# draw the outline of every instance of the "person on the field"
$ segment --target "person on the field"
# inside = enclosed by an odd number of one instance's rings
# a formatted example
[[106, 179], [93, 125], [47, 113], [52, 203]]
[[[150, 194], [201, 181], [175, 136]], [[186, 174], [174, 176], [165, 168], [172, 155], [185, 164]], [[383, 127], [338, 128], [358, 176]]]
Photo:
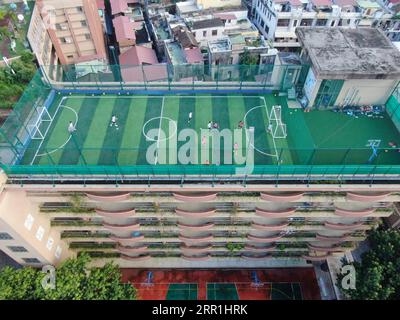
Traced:
[[267, 130], [269, 134], [270, 132], [272, 134], [273, 127], [272, 123], [269, 123]]
[[191, 111], [188, 116], [188, 123], [189, 125], [192, 119], [193, 115], [193, 114]]
[[114, 114], [111, 119], [110, 127], [114, 126], [118, 129], [116, 130], [120, 129], [118, 128], [118, 124], [116, 123], [118, 119]]
[[68, 131], [71, 135], [75, 130], [76, 132], [76, 129], [72, 121], [70, 121], [68, 127]]
[[211, 130], [212, 128], [212, 121], [209, 121], [208, 125], [208, 129]]

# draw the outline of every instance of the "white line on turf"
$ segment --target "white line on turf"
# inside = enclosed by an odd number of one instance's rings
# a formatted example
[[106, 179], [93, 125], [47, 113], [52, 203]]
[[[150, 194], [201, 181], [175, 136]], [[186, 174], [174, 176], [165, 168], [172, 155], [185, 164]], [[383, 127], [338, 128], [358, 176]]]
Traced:
[[164, 103], [165, 99], [163, 96], [162, 103], [161, 112], [160, 116], [159, 129], [157, 139], [156, 155], [155, 160], [155, 165], [157, 164], [158, 160], [158, 156], [160, 141], [160, 136], [162, 128], [161, 129], [163, 115]]

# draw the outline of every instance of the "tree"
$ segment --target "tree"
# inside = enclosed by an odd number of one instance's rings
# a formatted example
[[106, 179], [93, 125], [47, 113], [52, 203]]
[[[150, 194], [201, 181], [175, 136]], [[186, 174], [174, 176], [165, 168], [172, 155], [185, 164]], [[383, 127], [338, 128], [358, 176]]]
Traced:
[[340, 284], [344, 274], [339, 276], [338, 283], [344, 296], [350, 299], [375, 300], [396, 300], [400, 298], [400, 231], [394, 230], [384, 230], [378, 229], [371, 231], [369, 236], [370, 250], [363, 254], [361, 263], [353, 263], [356, 273], [356, 286], [354, 290], [350, 289], [344, 290]]
[[245, 49], [245, 50], [240, 57], [240, 64], [243, 65], [257, 65], [258, 63], [258, 57], [254, 55], [252, 55], [249, 51]]
[[0, 271], [0, 300], [88, 300], [132, 300], [136, 299], [136, 291], [134, 287], [129, 284], [123, 284], [121, 281], [121, 274], [119, 269], [114, 263], [107, 263], [103, 267], [89, 268], [87, 266], [91, 258], [86, 254], [81, 254], [78, 258], [68, 259], [55, 271], [56, 289], [43, 289], [41, 283], [46, 275], [39, 270], [28, 267], [17, 269], [6, 267]]

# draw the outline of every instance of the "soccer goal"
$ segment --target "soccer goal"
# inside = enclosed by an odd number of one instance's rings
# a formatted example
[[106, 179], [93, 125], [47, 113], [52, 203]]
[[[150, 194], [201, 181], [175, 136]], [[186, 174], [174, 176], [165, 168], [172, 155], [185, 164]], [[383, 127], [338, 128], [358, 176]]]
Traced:
[[272, 123], [272, 134], [273, 138], [275, 138], [282, 139], [287, 137], [287, 130], [286, 126], [287, 125], [282, 122], [282, 113], [281, 106], [275, 105], [274, 107], [273, 105], [269, 116], [269, 121], [271, 125]]
[[[36, 140], [43, 140], [50, 124], [53, 120], [46, 107], [34, 105], [36, 106], [33, 109], [33, 113], [27, 125], [27, 129], [31, 139]], [[48, 125], [43, 125], [46, 124]]]

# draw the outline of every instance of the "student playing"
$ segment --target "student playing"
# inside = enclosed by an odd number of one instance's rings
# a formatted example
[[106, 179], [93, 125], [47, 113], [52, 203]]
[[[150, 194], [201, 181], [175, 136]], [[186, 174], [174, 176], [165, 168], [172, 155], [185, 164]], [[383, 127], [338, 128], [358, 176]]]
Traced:
[[118, 124], [116, 123], [118, 119], [114, 114], [111, 119], [110, 127], [115, 126], [117, 130], [119, 129], [118, 126]]
[[190, 112], [188, 116], [188, 123], [189, 125], [191, 121], [193, 116], [192, 112]]
[[212, 121], [209, 121], [208, 125], [207, 125], [209, 130], [213, 129], [212, 128]]
[[270, 132], [272, 135], [272, 130], [273, 128], [272, 123], [269, 123], [267, 130], [269, 134]]
[[243, 128], [244, 124], [245, 123], [241, 120], [240, 122], [239, 120], [238, 127], [239, 129]]
[[68, 131], [71, 135], [75, 130], [76, 132], [76, 129], [73, 123], [71, 122], [73, 121], [70, 121], [68, 127]]

